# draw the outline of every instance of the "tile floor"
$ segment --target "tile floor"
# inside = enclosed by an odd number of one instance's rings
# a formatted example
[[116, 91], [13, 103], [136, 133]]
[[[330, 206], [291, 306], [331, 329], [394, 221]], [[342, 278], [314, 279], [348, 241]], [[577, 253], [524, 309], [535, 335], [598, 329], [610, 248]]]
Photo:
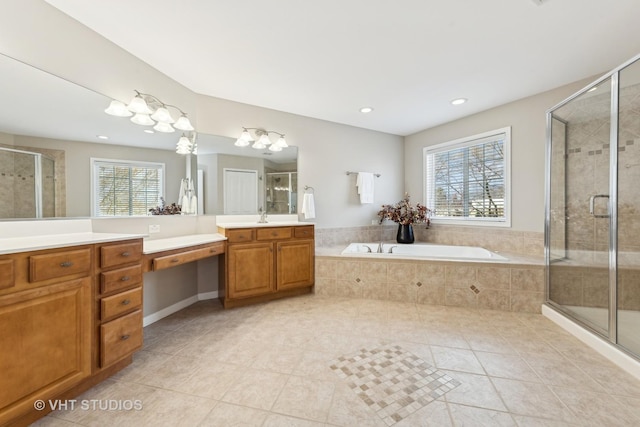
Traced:
[[[78, 402], [140, 401], [142, 410], [94, 410], [83, 408], [53, 412], [35, 425], [45, 426], [375, 426], [640, 426], [640, 382], [621, 370], [540, 315], [380, 301], [303, 296], [245, 308], [223, 310], [217, 301], [202, 301], [145, 328], [145, 347], [137, 353], [131, 366], [77, 398]], [[443, 382], [449, 384], [439, 397], [397, 415], [392, 421], [353, 389], [353, 384], [335, 369], [341, 358], [353, 368], [364, 366], [353, 357], [368, 358], [375, 351], [396, 348], [402, 353], [390, 363], [412, 362], [404, 365], [427, 369]]]

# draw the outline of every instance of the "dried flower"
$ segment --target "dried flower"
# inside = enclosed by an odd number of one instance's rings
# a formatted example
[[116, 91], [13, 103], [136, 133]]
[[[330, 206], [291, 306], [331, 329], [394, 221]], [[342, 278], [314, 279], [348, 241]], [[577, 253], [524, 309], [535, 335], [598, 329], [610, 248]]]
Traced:
[[430, 218], [432, 211], [425, 206], [418, 203], [415, 208], [410, 204], [409, 195], [405, 193], [405, 197], [395, 205], [383, 205], [381, 210], [377, 213], [380, 218], [379, 223], [381, 224], [386, 219], [404, 225], [419, 223], [425, 223], [428, 229], [430, 222]]

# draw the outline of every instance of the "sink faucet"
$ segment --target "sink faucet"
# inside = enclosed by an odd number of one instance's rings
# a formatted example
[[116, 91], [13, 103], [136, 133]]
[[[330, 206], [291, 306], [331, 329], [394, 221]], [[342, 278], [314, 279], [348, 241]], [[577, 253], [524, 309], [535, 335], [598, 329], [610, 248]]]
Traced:
[[261, 214], [258, 223], [267, 223], [267, 218], [266, 220], [267, 214], [266, 210], [264, 210], [260, 209]]

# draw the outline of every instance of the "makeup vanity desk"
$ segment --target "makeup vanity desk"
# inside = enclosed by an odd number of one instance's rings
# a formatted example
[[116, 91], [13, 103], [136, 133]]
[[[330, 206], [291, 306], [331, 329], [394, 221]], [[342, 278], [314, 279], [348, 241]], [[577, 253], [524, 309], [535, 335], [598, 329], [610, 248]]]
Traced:
[[153, 240], [145, 240], [143, 243], [143, 251], [144, 255], [143, 266], [143, 272], [156, 271], [173, 267], [205, 258], [222, 254], [225, 252], [225, 243], [226, 237], [220, 234], [198, 234]]

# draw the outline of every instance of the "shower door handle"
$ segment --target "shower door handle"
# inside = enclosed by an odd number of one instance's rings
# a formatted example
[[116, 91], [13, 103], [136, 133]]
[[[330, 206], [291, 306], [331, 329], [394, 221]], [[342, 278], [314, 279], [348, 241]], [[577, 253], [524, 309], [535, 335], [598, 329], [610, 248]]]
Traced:
[[592, 215], [596, 218], [607, 218], [610, 216], [607, 214], [595, 214], [595, 200], [598, 198], [604, 198], [609, 199], [609, 195], [605, 194], [597, 194], [590, 197], [589, 206], [589, 210], [591, 215]]

